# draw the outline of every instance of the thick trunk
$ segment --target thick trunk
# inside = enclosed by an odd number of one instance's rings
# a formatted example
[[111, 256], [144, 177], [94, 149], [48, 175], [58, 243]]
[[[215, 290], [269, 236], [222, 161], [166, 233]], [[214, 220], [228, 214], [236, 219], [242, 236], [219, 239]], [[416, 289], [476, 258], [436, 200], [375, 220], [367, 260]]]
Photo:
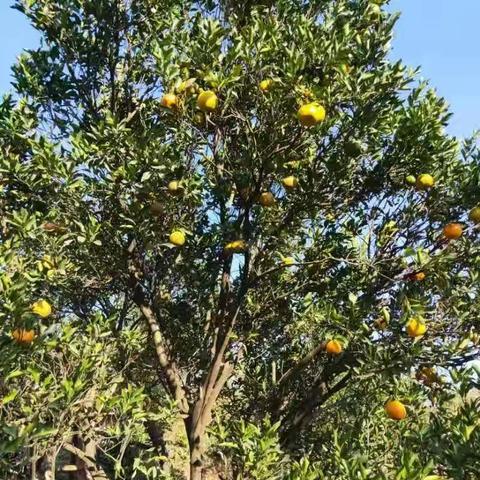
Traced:
[[190, 480], [202, 480], [203, 462], [203, 456], [204, 434], [200, 435], [196, 435], [195, 438], [189, 438], [190, 458]]

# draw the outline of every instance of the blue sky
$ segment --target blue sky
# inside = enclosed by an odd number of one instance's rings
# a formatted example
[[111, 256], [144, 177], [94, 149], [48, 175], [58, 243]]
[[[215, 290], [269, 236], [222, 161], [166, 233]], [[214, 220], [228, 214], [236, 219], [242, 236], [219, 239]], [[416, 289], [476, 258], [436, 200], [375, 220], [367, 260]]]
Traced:
[[[480, 0], [391, 0], [390, 9], [404, 12], [397, 26], [392, 55], [394, 59], [401, 58], [408, 66], [422, 66], [422, 77], [429, 79], [438, 92], [448, 100], [454, 113], [449, 130], [454, 135], [465, 136], [480, 127], [480, 96], [477, 92], [480, 88], [480, 37], [478, 21], [480, 17]], [[21, 14], [9, 8], [10, 0], [0, 0], [0, 89], [1, 93], [8, 89], [10, 74], [10, 66], [22, 49], [38, 45], [39, 38]]]

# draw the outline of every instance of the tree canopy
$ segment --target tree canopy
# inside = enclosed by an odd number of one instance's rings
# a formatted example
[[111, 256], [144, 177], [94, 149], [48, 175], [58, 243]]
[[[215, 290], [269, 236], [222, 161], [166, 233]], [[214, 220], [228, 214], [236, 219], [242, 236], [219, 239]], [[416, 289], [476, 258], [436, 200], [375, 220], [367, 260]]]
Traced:
[[391, 60], [389, 50], [397, 15], [387, 13], [382, 0], [288, 0], [253, 2], [169, 0], [16, 0], [15, 5], [43, 35], [39, 49], [25, 51], [13, 67], [13, 91], [0, 102], [0, 478], [64, 479], [322, 479], [471, 480], [480, 476], [478, 373], [475, 368], [480, 343], [479, 284], [480, 156], [476, 137], [461, 141], [445, 132], [451, 114], [445, 101], [411, 69]]

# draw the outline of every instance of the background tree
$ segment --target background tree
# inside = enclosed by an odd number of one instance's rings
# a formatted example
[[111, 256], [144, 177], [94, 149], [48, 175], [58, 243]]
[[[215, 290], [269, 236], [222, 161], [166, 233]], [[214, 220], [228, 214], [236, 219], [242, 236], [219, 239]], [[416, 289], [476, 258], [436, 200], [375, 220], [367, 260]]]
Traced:
[[[443, 132], [450, 115], [444, 100], [414, 78], [417, 73], [387, 59], [395, 17], [382, 11], [382, 0], [249, 2], [242, 8], [234, 1], [22, 0], [15, 4], [43, 34], [41, 48], [24, 53], [14, 67], [14, 95], [2, 98], [0, 117], [2, 348], [0, 470], [4, 478], [53, 478], [55, 474], [77, 479], [150, 478], [179, 476], [185, 458], [190, 480], [213, 472], [226, 478], [329, 478], [467, 479], [479, 476], [477, 401], [472, 390], [479, 375], [465, 368], [478, 354], [478, 252], [480, 162], [475, 139], [460, 144]], [[180, 419], [186, 434], [177, 433]]]

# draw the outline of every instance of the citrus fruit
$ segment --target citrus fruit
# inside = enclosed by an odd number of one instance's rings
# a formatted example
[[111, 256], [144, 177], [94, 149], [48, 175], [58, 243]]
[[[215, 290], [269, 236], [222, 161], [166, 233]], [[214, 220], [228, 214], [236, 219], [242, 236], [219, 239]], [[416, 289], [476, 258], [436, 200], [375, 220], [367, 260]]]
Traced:
[[33, 304], [31, 308], [33, 313], [37, 314], [38, 315], [43, 318], [46, 318], [51, 315], [52, 311], [52, 307], [51, 306], [47, 301], [42, 299], [37, 301]]
[[469, 218], [473, 223], [478, 224], [480, 223], [480, 206], [479, 206], [472, 209], [469, 214]]
[[314, 102], [302, 105], [297, 112], [297, 116], [300, 123], [304, 126], [310, 127], [315, 125], [323, 121], [326, 116], [326, 112], [324, 107], [318, 103]]
[[171, 243], [176, 246], [183, 246], [186, 240], [185, 234], [181, 231], [179, 230], [175, 230], [170, 234], [169, 239], [170, 243]]
[[262, 192], [259, 197], [259, 203], [264, 207], [270, 207], [274, 205], [275, 203], [275, 198], [271, 192]]
[[176, 180], [174, 180], [169, 182], [167, 187], [170, 194], [174, 195], [178, 195], [182, 193], [184, 189], [183, 188], [180, 182]]
[[416, 181], [416, 179], [414, 175], [409, 175], [407, 176], [406, 176], [405, 180], [407, 184], [412, 186], [415, 185]]
[[175, 108], [178, 104], [178, 100], [175, 94], [171, 93], [167, 93], [162, 97], [161, 101], [161, 105], [164, 107], [171, 109]]
[[209, 90], [208, 91], [204, 91], [199, 94], [197, 100], [197, 105], [200, 110], [204, 112], [212, 112], [216, 110], [218, 106], [218, 97], [213, 91]]
[[35, 336], [35, 332], [32, 330], [21, 329], [17, 329], [12, 332], [12, 336], [14, 340], [18, 343], [23, 344], [29, 344], [34, 341]]
[[406, 418], [407, 414], [406, 408], [404, 404], [397, 400], [389, 400], [385, 405], [385, 411], [389, 418], [396, 420], [402, 420]]
[[259, 89], [263, 92], [265, 93], [269, 91], [273, 85], [273, 80], [271, 79], [263, 79], [259, 84]]
[[283, 186], [287, 189], [292, 189], [297, 187], [299, 182], [298, 183], [298, 178], [294, 176], [288, 176], [284, 178], [283, 178], [282, 182]]
[[461, 224], [457, 223], [451, 223], [444, 226], [443, 230], [443, 234], [446, 238], [450, 240], [454, 240], [459, 238], [461, 237], [463, 233], [463, 229]]
[[406, 330], [408, 335], [413, 338], [421, 336], [425, 334], [427, 330], [427, 327], [425, 323], [419, 319], [413, 318], [412, 318], [407, 322], [406, 326]]
[[429, 174], [422, 174], [418, 176], [416, 183], [418, 189], [421, 190], [427, 190], [433, 187], [435, 183], [435, 181], [433, 177]]
[[343, 348], [341, 343], [337, 340], [331, 340], [329, 341], [328, 341], [325, 348], [326, 348], [326, 352], [331, 355], [338, 355], [342, 352]]

